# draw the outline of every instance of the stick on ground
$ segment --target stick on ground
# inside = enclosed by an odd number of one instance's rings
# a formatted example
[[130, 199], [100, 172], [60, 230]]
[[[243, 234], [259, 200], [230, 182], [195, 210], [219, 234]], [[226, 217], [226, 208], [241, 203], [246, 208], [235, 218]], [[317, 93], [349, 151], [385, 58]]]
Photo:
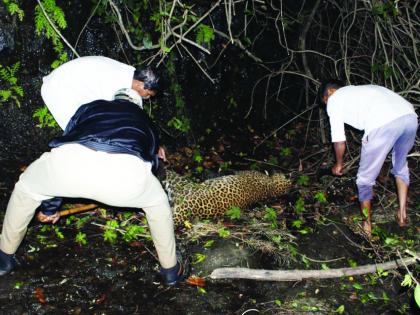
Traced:
[[217, 268], [211, 273], [210, 278], [215, 279], [225, 279], [229, 278], [234, 279], [247, 279], [265, 281], [300, 281], [306, 279], [316, 279], [337, 278], [345, 276], [363, 275], [369, 273], [374, 273], [378, 270], [387, 270], [399, 268], [405, 265], [410, 265], [415, 263], [416, 259], [412, 257], [401, 259], [384, 263], [366, 265], [362, 266], [333, 269], [323, 270], [269, 270], [259, 269], [237, 268]]
[[61, 210], [60, 209], [59, 213], [62, 218], [64, 216], [73, 214], [82, 212], [93, 209], [98, 207], [98, 205], [94, 204], [88, 204], [86, 205], [69, 209]]

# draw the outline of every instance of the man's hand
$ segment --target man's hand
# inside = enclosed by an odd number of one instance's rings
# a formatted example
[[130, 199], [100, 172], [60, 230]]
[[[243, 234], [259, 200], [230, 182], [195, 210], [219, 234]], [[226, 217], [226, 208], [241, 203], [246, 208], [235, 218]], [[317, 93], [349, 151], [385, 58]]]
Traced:
[[163, 147], [159, 147], [158, 153], [158, 157], [164, 161], [165, 162], [167, 161], [166, 157], [166, 153], [164, 148]]
[[342, 171], [343, 169], [343, 165], [338, 163], [337, 163], [332, 167], [331, 171], [333, 175], [337, 176], [341, 176], [343, 175]]
[[40, 211], [41, 212], [38, 212], [37, 216], [36, 216], [38, 220], [39, 221], [43, 223], [50, 223], [54, 224], [58, 221], [60, 217], [60, 213], [57, 211], [55, 214], [51, 215], [46, 215]]

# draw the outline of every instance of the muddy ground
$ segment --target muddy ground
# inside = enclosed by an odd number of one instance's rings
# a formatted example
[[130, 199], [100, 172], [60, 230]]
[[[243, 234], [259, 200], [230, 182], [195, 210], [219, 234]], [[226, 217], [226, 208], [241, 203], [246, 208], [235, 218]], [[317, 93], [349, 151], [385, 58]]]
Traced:
[[[376, 228], [371, 242], [359, 233], [358, 225], [360, 218], [354, 181], [355, 167], [350, 168], [345, 178], [337, 178], [318, 171], [332, 158], [328, 146], [308, 145], [302, 156], [302, 146], [293, 146], [293, 138], [270, 139], [263, 151], [253, 154], [240, 149], [241, 141], [220, 137], [216, 145], [175, 149], [170, 151], [168, 167], [200, 180], [231, 173], [238, 169], [281, 170], [293, 179], [295, 185], [287, 194], [241, 211], [241, 217], [237, 219], [229, 216], [209, 222], [194, 223], [192, 228], [182, 227], [177, 230], [178, 243], [185, 257], [190, 257], [191, 274], [198, 277], [169, 288], [161, 285], [156, 275], [158, 268], [153, 247], [142, 215], [129, 209], [114, 209], [104, 206], [93, 211], [61, 219], [54, 227], [32, 223], [24, 242], [17, 253], [19, 264], [15, 271], [0, 279], [0, 314], [339, 314], [415, 314], [418, 310], [413, 298], [413, 289], [401, 284], [408, 271], [404, 268], [367, 275], [324, 280], [313, 279], [296, 282], [280, 282], [231, 279], [213, 280], [208, 276], [214, 268], [232, 266], [286, 270], [339, 268], [384, 262], [398, 258], [399, 253], [406, 258], [406, 249], [419, 253], [419, 226], [420, 188], [418, 159], [409, 159], [413, 174], [409, 205], [410, 226], [402, 230], [395, 224], [394, 215], [397, 205], [393, 180], [389, 175], [387, 161], [376, 188], [374, 217]], [[1, 217], [15, 181], [24, 162], [2, 161], [1, 166]], [[144, 227], [136, 238], [125, 236], [131, 224]], [[114, 221], [118, 226], [114, 233], [107, 232]], [[417, 277], [419, 268], [411, 265], [409, 269]], [[274, 218], [267, 215], [267, 207], [275, 210]], [[246, 141], [257, 141], [254, 133]], [[202, 158], [196, 159], [197, 151]]]

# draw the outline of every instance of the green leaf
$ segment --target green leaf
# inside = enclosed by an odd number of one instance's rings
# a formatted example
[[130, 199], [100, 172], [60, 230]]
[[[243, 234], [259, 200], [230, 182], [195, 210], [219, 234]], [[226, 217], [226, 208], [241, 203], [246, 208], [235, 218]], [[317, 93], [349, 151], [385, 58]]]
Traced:
[[79, 232], [78, 232], [75, 237], [75, 241], [80, 245], [85, 245], [87, 244], [86, 235], [85, 233]]
[[343, 305], [341, 305], [334, 311], [339, 314], [343, 314], [345, 310], [345, 306]]
[[14, 288], [15, 289], [21, 289], [24, 284], [23, 282], [19, 281], [15, 283]]
[[324, 193], [325, 192], [320, 191], [322, 192], [317, 192], [314, 197], [318, 202], [322, 203], [326, 203], [327, 201], [326, 197]]
[[297, 183], [298, 185], [303, 186], [307, 186], [309, 183], [309, 177], [306, 175], [300, 175], [298, 178]]
[[353, 288], [357, 289], [358, 290], [362, 290], [363, 288], [361, 284], [357, 283], [355, 283], [354, 285], [353, 283]]
[[236, 206], [232, 206], [226, 213], [226, 214], [231, 220], [238, 219], [241, 217], [241, 210], [240, 208]]
[[200, 24], [197, 28], [196, 42], [200, 45], [204, 43], [205, 44], [210, 44], [213, 39], [214, 41], [215, 36], [214, 34], [214, 30], [210, 27], [204, 24]]
[[369, 212], [368, 207], [367, 209], [366, 207], [362, 209], [363, 216], [366, 218], [368, 218], [369, 214]]
[[290, 148], [288, 147], [282, 147], [280, 151], [280, 156], [285, 157], [286, 157], [290, 156], [292, 152]]
[[302, 226], [303, 222], [302, 220], [298, 219], [299, 220], [294, 220], [292, 223], [292, 227], [296, 227], [298, 229]]
[[409, 274], [405, 274], [403, 281], [401, 282], [401, 286], [407, 286], [411, 287], [412, 285], [412, 281], [413, 283], [411, 276]]
[[119, 228], [119, 223], [115, 220], [111, 220], [106, 222], [106, 227], [109, 228], [110, 228], [114, 229]]
[[54, 226], [54, 231], [56, 235], [59, 239], [64, 239], [64, 235], [59, 228], [60, 227]]
[[205, 255], [200, 253], [196, 253], [195, 256], [195, 258], [193, 262], [191, 263], [193, 264], [197, 264], [202, 262], [208, 257]]
[[225, 228], [222, 228], [218, 230], [218, 232], [219, 236], [223, 238], [228, 238], [226, 237], [230, 236], [230, 231]]
[[324, 263], [321, 264], [321, 269], [325, 270], [329, 270], [330, 268]]
[[420, 286], [418, 283], [414, 291], [414, 298], [418, 306], [420, 307]]
[[386, 245], [388, 245], [393, 246], [398, 244], [399, 242], [400, 241], [392, 237], [386, 237], [385, 241], [384, 241]]
[[295, 210], [296, 214], [300, 214], [304, 212], [305, 212], [305, 206], [304, 199], [301, 197], [299, 197], [295, 204]]
[[143, 44], [146, 49], [151, 49], [153, 45], [153, 44], [150, 38], [148, 37], [143, 37]]
[[103, 236], [105, 241], [107, 241], [112, 244], [117, 240], [117, 232], [116, 234], [115, 230], [108, 229], [104, 232]]
[[275, 210], [275, 209], [268, 207], [266, 209], [265, 207], [265, 212], [264, 219], [268, 221], [276, 222], [277, 220], [277, 214]]
[[209, 240], [205, 242], [203, 246], [205, 248], [209, 248], [213, 245], [215, 241], [213, 240]]

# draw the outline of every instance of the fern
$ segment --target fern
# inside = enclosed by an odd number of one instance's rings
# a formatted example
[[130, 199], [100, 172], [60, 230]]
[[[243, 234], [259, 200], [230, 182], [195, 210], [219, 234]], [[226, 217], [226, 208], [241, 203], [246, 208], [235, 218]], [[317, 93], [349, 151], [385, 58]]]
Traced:
[[17, 84], [18, 80], [16, 75], [20, 67], [20, 62], [18, 62], [13, 65], [4, 67], [5, 66], [0, 65], [0, 88], [4, 88], [0, 90], [0, 103], [3, 103], [12, 99], [13, 99], [16, 105], [20, 108], [20, 102], [19, 98], [22, 98], [24, 95], [24, 91], [22, 87]]
[[[53, 62], [51, 66], [53, 69], [57, 67], [68, 60], [67, 54], [63, 51], [64, 47], [60, 37], [51, 25], [44, 13], [39, 3], [35, 8], [35, 24], [36, 34], [40, 37], [43, 33], [47, 39], [51, 39], [53, 46], [54, 51], [58, 54], [58, 59]], [[46, 13], [50, 19], [58, 28], [63, 29], [67, 28], [67, 24], [64, 12], [61, 8], [57, 6], [55, 0], [43, 0], [41, 2], [44, 9]]]
[[25, 15], [23, 10], [19, 7], [18, 3], [14, 0], [3, 0], [3, 2], [7, 8], [8, 12], [12, 15], [17, 15], [19, 20], [22, 21], [23, 21], [24, 15]]
[[10, 90], [0, 90], [0, 102], [4, 102], [8, 100], [11, 97], [12, 93]]
[[42, 128], [48, 127], [50, 128], [54, 128], [58, 126], [58, 125], [46, 106], [44, 106], [37, 109], [36, 109], [32, 116], [34, 119], [38, 119], [38, 123], [37, 127]]

